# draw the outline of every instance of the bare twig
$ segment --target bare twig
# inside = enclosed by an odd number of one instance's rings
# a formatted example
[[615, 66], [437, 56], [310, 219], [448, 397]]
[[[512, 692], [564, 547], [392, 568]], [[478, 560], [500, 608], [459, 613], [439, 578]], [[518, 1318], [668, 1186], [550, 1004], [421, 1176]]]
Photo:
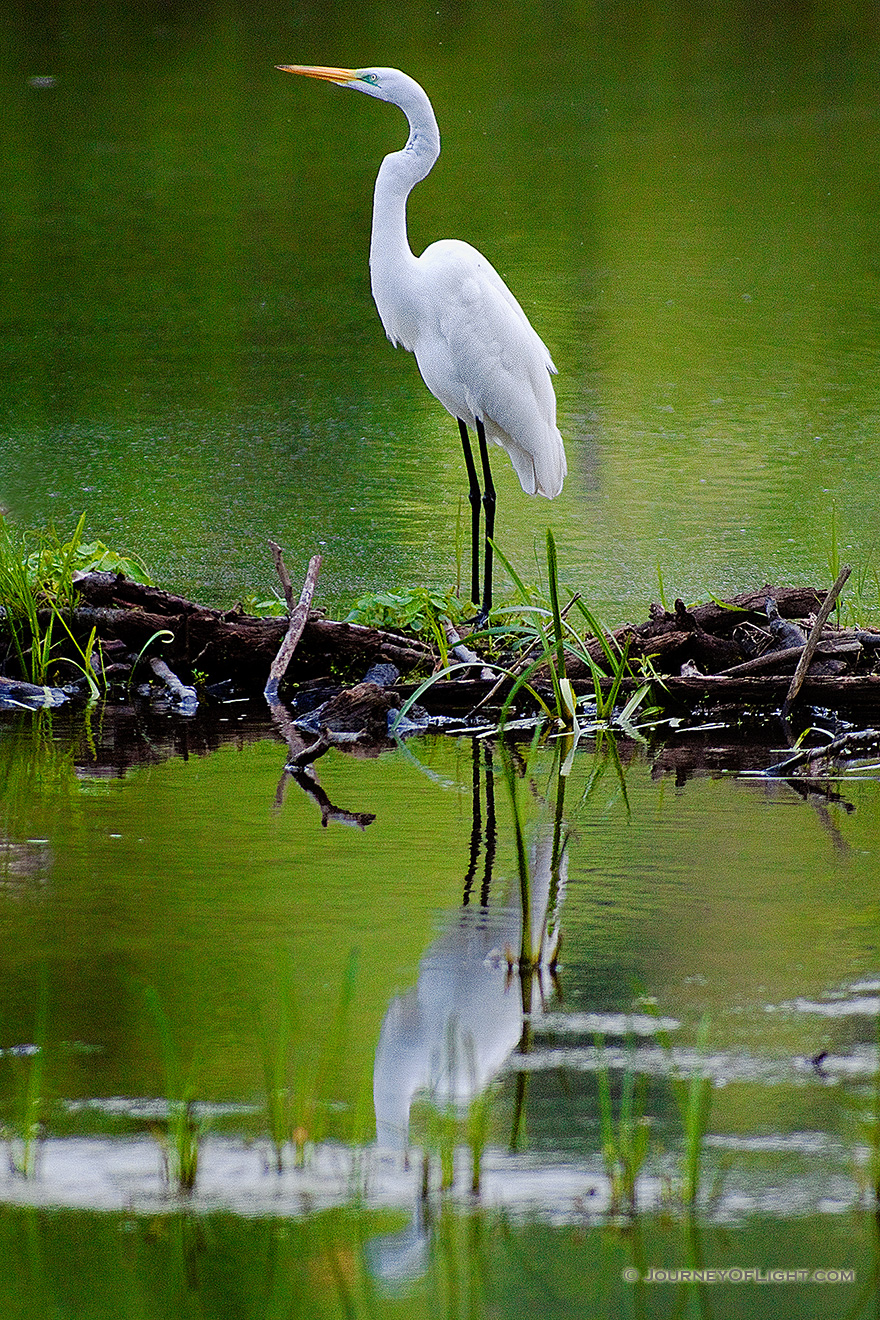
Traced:
[[289, 616], [294, 612], [293, 590], [292, 583], [284, 562], [282, 548], [270, 538], [268, 542], [272, 554], [275, 567], [283, 589]]
[[[270, 674], [264, 689], [264, 696], [270, 705], [277, 703], [279, 686], [305, 627], [320, 570], [322, 559], [320, 555], [314, 555], [310, 561], [298, 604], [291, 611], [288, 629], [277, 654], [271, 665]], [[278, 553], [279, 559], [281, 554], [279, 548]]]
[[826, 596], [817, 616], [792, 679], [782, 710], [783, 718], [787, 718], [793, 704], [796, 699], [811, 662], [826, 622], [843, 587], [851, 572], [850, 565], [843, 565], [834, 584]]

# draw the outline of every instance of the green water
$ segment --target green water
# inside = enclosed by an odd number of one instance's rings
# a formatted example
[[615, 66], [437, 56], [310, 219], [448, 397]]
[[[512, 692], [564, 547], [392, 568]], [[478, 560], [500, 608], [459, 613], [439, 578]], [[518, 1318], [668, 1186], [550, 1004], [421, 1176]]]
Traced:
[[454, 6], [365, 7], [261, 6], [259, 13], [215, 2], [190, 13], [150, 5], [59, 7], [41, 25], [26, 6], [8, 8], [0, 70], [5, 96], [0, 204], [5, 237], [0, 313], [0, 497], [25, 523], [52, 517], [66, 527], [86, 507], [90, 533], [139, 552], [167, 584], [216, 603], [273, 586], [267, 536], [302, 558], [324, 549], [323, 600], [346, 604], [360, 591], [455, 582], [457, 526], [465, 481], [455, 425], [425, 390], [412, 358], [386, 343], [369, 294], [367, 255], [373, 177], [384, 152], [402, 145], [406, 125], [396, 108], [275, 72], [283, 60], [396, 63], [422, 80], [435, 100], [444, 155], [410, 202], [411, 241], [417, 252], [438, 236], [465, 237], [484, 250], [515, 290], [557, 360], [560, 423], [569, 451], [569, 482], [554, 505], [527, 499], [499, 453], [500, 545], [528, 577], [552, 519], [564, 574], [613, 620], [642, 610], [656, 592], [658, 565], [669, 592], [689, 596], [826, 575], [833, 505], [849, 557], [868, 562], [877, 525], [878, 311], [878, 38], [872, 5], [853, 3], [783, 9], [744, 5], [556, 6], [537, 15], [522, 3], [465, 12]]
[[[35, 1043], [41, 985], [46, 987], [41, 1159], [33, 1179], [0, 1173], [4, 1316], [521, 1315], [524, 1301], [550, 1315], [868, 1315], [877, 1283], [876, 1227], [863, 1196], [868, 1140], [855, 1112], [873, 1097], [880, 966], [876, 894], [880, 802], [875, 768], [797, 791], [734, 773], [775, 759], [769, 745], [742, 754], [726, 736], [581, 745], [562, 784], [558, 745], [474, 748], [471, 739], [425, 738], [368, 758], [331, 751], [316, 766], [320, 793], [284, 776], [285, 747], [261, 712], [228, 707], [223, 722], [4, 715], [0, 733], [0, 1050]], [[54, 519], [142, 556], [162, 584], [215, 604], [274, 588], [266, 538], [283, 543], [294, 576], [317, 548], [325, 554], [318, 603], [340, 610], [360, 591], [454, 584], [464, 479], [455, 426], [424, 388], [412, 359], [387, 345], [370, 298], [367, 259], [372, 183], [382, 154], [402, 145], [405, 123], [395, 108], [274, 72], [276, 62], [396, 64], [423, 81], [438, 111], [444, 155], [410, 202], [412, 246], [455, 235], [480, 246], [509, 282], [553, 353], [570, 476], [556, 502], [528, 501], [499, 453], [499, 545], [527, 579], [539, 578], [548, 523], [559, 546], [561, 574], [609, 623], [643, 614], [662, 577], [668, 599], [829, 577], [835, 552], [853, 563], [864, 618], [878, 607], [872, 555], [878, 521], [878, 35], [873, 5], [820, 5], [276, 6], [58, 5], [37, 18], [28, 4], [6, 5], [1, 46], [0, 500], [23, 525]], [[663, 1049], [643, 1021], [634, 1040], [652, 1134], [641, 1213], [629, 1222], [610, 1214], [601, 1151], [595, 1031], [605, 1038], [616, 1102], [629, 1065], [625, 1016], [641, 986], [670, 1023], [682, 1068], [696, 1063], [714, 1079], [699, 1214], [690, 1222], [675, 1195], [683, 1134]], [[395, 1024], [418, 1020], [435, 1046], [470, 1020], [488, 1093], [485, 1194], [471, 1201], [464, 1148], [453, 1192], [441, 1194], [439, 1139], [417, 1085], [425, 1059], [385, 1068]], [[167, 1094], [166, 1062], [144, 988], [155, 988], [207, 1130], [195, 1195], [183, 1206], [164, 1187], [155, 1124]], [[560, 974], [537, 979], [523, 1033], [521, 986], [506, 979], [507, 942], [519, 940], [517, 817], [536, 886], [555, 837]], [[322, 1115], [305, 1169], [267, 1174], [266, 1042], [286, 1044], [291, 1079]], [[855, 1282], [718, 1285], [625, 1284], [622, 1269], [709, 1267], [854, 1269]], [[419, 1212], [419, 1161], [378, 1150], [374, 1074], [403, 1103], [411, 1146], [431, 1151], [430, 1198]], [[37, 1055], [0, 1055], [0, 1101], [8, 1149]], [[320, 794], [337, 809], [376, 817], [364, 830], [321, 818]], [[693, 1052], [703, 1014], [711, 1021], [706, 1053]], [[497, 925], [475, 926], [484, 899]]]
[[[113, 773], [114, 761], [131, 760], [131, 735], [114, 750], [111, 725], [8, 716], [0, 740], [4, 778], [1, 948], [4, 982], [0, 1080], [7, 1148], [14, 1158], [32, 1056], [9, 1050], [39, 1040], [43, 1061], [35, 1176], [0, 1174], [3, 1225], [22, 1317], [86, 1293], [97, 1315], [106, 1294], [120, 1315], [178, 1315], [182, 1295], [198, 1314], [337, 1314], [412, 1313], [442, 1304], [444, 1313], [513, 1314], [522, 1290], [566, 1315], [578, 1296], [622, 1314], [674, 1314], [684, 1298], [734, 1316], [755, 1314], [756, 1283], [680, 1286], [626, 1283], [623, 1268], [837, 1269], [854, 1272], [825, 1290], [861, 1315], [876, 1272], [876, 1229], [860, 1188], [868, 1172], [865, 1115], [873, 1104], [878, 996], [878, 780], [872, 767], [806, 791], [724, 772], [722, 751], [713, 778], [702, 771], [712, 734], [666, 735], [652, 747], [584, 740], [561, 779], [562, 746], [429, 737], [367, 759], [332, 750], [315, 766], [321, 790], [334, 807], [375, 817], [363, 829], [322, 821], [314, 794], [283, 773], [286, 749], [256, 712], [222, 727], [194, 720], [175, 756], [160, 721], [141, 725], [140, 763]], [[615, 1102], [627, 1069], [643, 1075], [650, 1139], [635, 1221], [615, 1216], [604, 1173], [597, 1071], [610, 1067]], [[163, 1179], [158, 1129], [168, 1092], [167, 1062], [145, 989], [155, 989], [199, 1117], [202, 1151], [195, 1193], [181, 1202]], [[653, 996], [685, 1075], [696, 1065], [713, 1079], [698, 1217], [689, 1225], [679, 1195], [683, 1134], [668, 1064], [638, 992]], [[426, 1086], [442, 1110], [451, 1074], [466, 1099], [488, 1086], [481, 1196], [468, 1195], [471, 1157], [461, 1125], [453, 1190], [440, 1190], [444, 1139], [425, 1102]], [[534, 931], [546, 914], [561, 940], [556, 978], [545, 972], [525, 989], [506, 970], [507, 949], [519, 949], [517, 828], [525, 841]], [[264, 1056], [279, 1047], [307, 1140], [303, 1170], [287, 1145], [281, 1176], [272, 1169]], [[818, 1283], [761, 1286], [760, 1302], [809, 1315]], [[429, 1201], [421, 1205], [419, 1150], [428, 1154]], [[695, 1049], [702, 1015], [709, 1014], [709, 1045]], [[48, 999], [45, 1034], [37, 1026], [42, 984]]]
[[[782, 1314], [792, 1317], [847, 1314], [847, 1302], [870, 1294], [869, 1273], [877, 1264], [868, 1247], [853, 1253], [843, 1223], [800, 1225], [795, 1239], [785, 1227], [772, 1226], [779, 1255], [797, 1269], [803, 1257], [825, 1260], [845, 1255], [861, 1264], [868, 1288], [844, 1284], [679, 1285], [659, 1281], [638, 1286], [622, 1283], [622, 1273], [651, 1259], [656, 1269], [711, 1258], [718, 1269], [738, 1268], [758, 1250], [765, 1222], [733, 1247], [726, 1231], [689, 1232], [665, 1226], [628, 1237], [600, 1234], [596, 1229], [489, 1223], [473, 1212], [459, 1220], [444, 1212], [436, 1223], [424, 1280], [405, 1293], [370, 1274], [367, 1264], [377, 1241], [402, 1227], [388, 1214], [354, 1223], [346, 1214], [319, 1215], [305, 1224], [231, 1220], [227, 1217], [156, 1219], [150, 1224], [120, 1216], [108, 1217], [96, 1227], [88, 1260], [69, 1247], [78, 1227], [68, 1214], [10, 1217], [1, 1225], [4, 1255], [19, 1265], [33, 1292], [34, 1310], [22, 1311], [21, 1295], [7, 1289], [0, 1293], [9, 1316], [58, 1313], [91, 1316], [323, 1316], [349, 1315], [404, 1316], [520, 1315], [525, 1304], [556, 1320], [583, 1315], [636, 1316]], [[740, 1294], [742, 1311], [729, 1301]]]

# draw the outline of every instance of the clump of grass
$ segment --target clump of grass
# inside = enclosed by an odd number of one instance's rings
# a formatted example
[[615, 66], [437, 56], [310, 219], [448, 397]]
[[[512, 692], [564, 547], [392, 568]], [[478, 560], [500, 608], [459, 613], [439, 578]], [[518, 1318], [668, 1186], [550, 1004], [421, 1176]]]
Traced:
[[482, 1164], [489, 1133], [489, 1118], [495, 1094], [494, 1087], [488, 1086], [475, 1097], [469, 1107], [467, 1115], [465, 1133], [471, 1160], [471, 1172], [470, 1191], [473, 1196], [479, 1196], [482, 1188]]
[[[624, 678], [638, 676], [630, 664], [626, 649], [619, 648], [576, 592], [562, 608], [556, 545], [552, 530], [548, 529], [546, 537], [548, 594], [545, 600], [535, 588], [529, 588], [497, 545], [492, 547], [512, 578], [519, 600], [493, 609], [489, 627], [471, 635], [469, 641], [479, 639], [491, 650], [483, 663], [503, 680], [512, 679], [512, 685], [502, 707], [500, 724], [503, 728], [519, 692], [526, 690], [548, 719], [577, 739], [580, 733], [577, 717], [578, 702], [568, 671], [570, 656], [580, 661], [592, 675], [597, 722], [608, 724], [615, 720], [631, 731], [631, 721], [650, 691], [651, 673], [635, 691], [620, 714], [615, 714]], [[456, 621], [451, 592], [429, 624], [423, 623], [423, 630], [436, 639], [442, 667], [421, 685], [402, 707], [400, 721], [433, 683], [471, 665], [466, 662], [449, 664], [442, 623], [447, 618]], [[531, 684], [535, 674], [546, 666], [554, 695], [549, 705]], [[351, 613], [349, 619], [384, 627], [395, 627], [394, 619], [378, 615], [372, 609], [366, 613]], [[567, 617], [575, 605], [587, 624], [588, 633], [582, 638]], [[599, 641], [604, 663], [594, 661], [587, 643], [593, 635]], [[467, 620], [473, 607], [456, 602], [459, 619]], [[369, 597], [369, 602], [400, 601], [398, 597]], [[397, 627], [406, 621], [397, 615]]]
[[[440, 1082], [431, 1093], [420, 1097], [415, 1109], [421, 1114], [424, 1137], [421, 1192], [424, 1199], [430, 1191], [430, 1170], [432, 1158], [440, 1162], [440, 1191], [451, 1189], [454, 1181], [454, 1161], [456, 1149], [464, 1143], [470, 1156], [470, 1191], [473, 1196], [480, 1196], [482, 1184], [482, 1164], [490, 1128], [490, 1117], [497, 1090], [491, 1083], [479, 1088], [474, 1042], [470, 1033], [461, 1033], [457, 1024], [451, 1021], [447, 1026], [445, 1052]], [[451, 1089], [462, 1072], [467, 1079], [471, 1098], [466, 1101], [444, 1093], [446, 1089]]]
[[426, 1197], [430, 1189], [430, 1157], [432, 1153], [439, 1157], [440, 1169], [440, 1190], [445, 1191], [452, 1187], [454, 1180], [454, 1156], [459, 1126], [459, 1116], [455, 1105], [450, 1101], [440, 1104], [429, 1099], [424, 1102], [425, 1123], [425, 1149], [423, 1153], [422, 1182], [422, 1197]]
[[[524, 603], [522, 608], [529, 611], [533, 628], [540, 643], [537, 658], [518, 678], [507, 699], [502, 715], [502, 722], [520, 687], [526, 684], [540, 666], [547, 664], [553, 684], [556, 719], [563, 728], [577, 732], [576, 699], [567, 672], [567, 656], [578, 660], [591, 674], [597, 723], [610, 724], [614, 718], [624, 678], [637, 677], [630, 664], [626, 647], [620, 649], [578, 593], [572, 593], [569, 606], [561, 610], [557, 550], [552, 530], [547, 530], [547, 564], [549, 609], [542, 610], [524, 602], [533, 601], [535, 593], [528, 590], [507, 559], [499, 551], [499, 556], [513, 577]], [[650, 691], [650, 682], [645, 680], [632, 695], [618, 719], [626, 728]], [[572, 607], [577, 609], [587, 625], [587, 634], [582, 638], [566, 617]], [[595, 661], [587, 644], [591, 636], [597, 640], [602, 651], [603, 663]]]
[[[689, 1077], [683, 1076], [675, 1059], [673, 1045], [668, 1032], [660, 1023], [660, 1016], [656, 1002], [651, 997], [641, 996], [640, 1005], [657, 1021], [656, 1036], [668, 1058], [670, 1066], [670, 1077], [679, 1111], [684, 1135], [684, 1150], [682, 1162], [682, 1199], [686, 1205], [693, 1206], [698, 1199], [701, 1173], [702, 1153], [712, 1103], [713, 1081], [698, 1064]], [[698, 1059], [705, 1055], [710, 1026], [710, 1016], [704, 1013], [698, 1026], [696, 1048]]]
[[[645, 1113], [647, 1077], [635, 1068], [636, 1052], [632, 1037], [627, 1037], [627, 1061], [622, 1080], [616, 1119], [613, 1105], [610, 1072], [606, 1059], [603, 1036], [596, 1034], [593, 1039], [599, 1058], [597, 1077], [602, 1154], [611, 1189], [611, 1212], [634, 1214], [637, 1208], [637, 1180], [649, 1152], [650, 1125]], [[713, 1083], [699, 1061], [705, 1056], [710, 1024], [709, 1015], [704, 1015], [699, 1024], [696, 1042], [697, 1063], [688, 1077], [680, 1071], [668, 1032], [662, 1025], [656, 1002], [642, 995], [639, 1003], [656, 1021], [656, 1036], [669, 1060], [669, 1074], [679, 1113], [684, 1138], [678, 1194], [685, 1207], [691, 1210], [699, 1198], [703, 1149], [711, 1106]], [[878, 1119], [877, 1137], [880, 1150], [880, 1123]]]
[[10, 1168], [17, 1174], [27, 1179], [35, 1174], [45, 1105], [44, 1086], [48, 1013], [48, 978], [44, 971], [38, 994], [33, 1043], [25, 1047], [19, 1046], [5, 1052], [10, 1059], [15, 1071], [15, 1096], [12, 1115], [2, 1134], [8, 1143]]
[[155, 1133], [162, 1147], [165, 1172], [168, 1183], [181, 1193], [191, 1193], [195, 1187], [198, 1169], [200, 1143], [204, 1132], [204, 1123], [197, 1114], [192, 1067], [187, 1074], [183, 1068], [171, 1025], [154, 987], [146, 987], [144, 992], [146, 1003], [158, 1034], [164, 1067], [167, 1113], [164, 1126], [155, 1128]]
[[334, 1095], [348, 1034], [348, 1025], [356, 984], [358, 954], [354, 949], [349, 956], [344, 973], [337, 1007], [316, 1062], [308, 1060], [301, 1049], [295, 1048], [297, 1012], [292, 961], [278, 953], [278, 989], [275, 999], [275, 1020], [273, 1030], [268, 1027], [264, 1016], [260, 1026], [266, 1099], [266, 1116], [276, 1172], [281, 1173], [284, 1167], [284, 1153], [289, 1144], [294, 1147], [296, 1166], [303, 1166], [307, 1147], [325, 1139], [329, 1132]]
[[66, 618], [77, 600], [75, 577], [76, 572], [95, 571], [119, 572], [148, 582], [149, 576], [141, 563], [130, 556], [119, 554], [100, 541], [84, 542], [85, 516], [83, 512], [69, 540], [64, 541], [52, 525], [36, 531], [14, 531], [5, 519], [0, 519], [0, 605], [22, 676], [36, 684], [45, 684], [50, 674], [58, 643], [59, 627], [73, 644], [78, 659], [74, 662], [94, 685], [92, 663], [96, 641], [95, 629], [83, 647], [73, 636]]
[[616, 1122], [611, 1090], [610, 1071], [605, 1060], [604, 1038], [598, 1033], [593, 1037], [599, 1060], [597, 1075], [602, 1155], [611, 1190], [611, 1214], [635, 1214], [637, 1207], [637, 1181], [648, 1154], [650, 1132], [649, 1121], [645, 1114], [646, 1076], [634, 1068], [635, 1049], [631, 1037], [627, 1041], [628, 1061], [623, 1076]]

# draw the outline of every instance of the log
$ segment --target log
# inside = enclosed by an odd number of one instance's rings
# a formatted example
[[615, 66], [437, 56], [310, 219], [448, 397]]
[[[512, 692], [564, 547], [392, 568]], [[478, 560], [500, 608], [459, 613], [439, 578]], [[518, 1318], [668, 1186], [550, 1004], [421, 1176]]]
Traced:
[[[778, 651], [744, 661], [736, 628], [748, 619], [769, 634], [780, 619], [804, 619], [820, 610], [829, 593], [812, 588], [761, 588], [731, 597], [729, 609], [717, 601], [689, 608], [679, 601], [673, 613], [654, 606], [646, 623], [625, 625], [606, 635], [611, 645], [635, 659], [650, 657], [658, 675], [667, 675], [656, 691], [657, 701], [690, 710], [699, 705], [780, 708], [788, 690], [792, 655]], [[64, 618], [76, 638], [84, 643], [94, 627], [103, 646], [114, 639], [121, 658], [130, 667], [160, 631], [174, 638], [161, 652], [171, 669], [185, 678], [200, 669], [210, 681], [233, 682], [240, 690], [262, 692], [289, 625], [284, 619], [250, 617], [240, 609], [214, 610], [165, 591], [109, 573], [80, 574], [77, 583], [84, 604]], [[407, 676], [416, 668], [429, 673], [437, 659], [430, 645], [410, 636], [317, 616], [305, 601], [301, 633], [289, 671], [294, 682], [338, 691], [344, 675], [359, 681], [371, 665], [394, 665], [404, 677], [386, 697], [364, 691], [364, 708], [349, 695], [338, 708], [340, 738], [368, 728], [378, 736], [389, 707], [399, 706], [416, 685]], [[802, 699], [820, 706], [870, 713], [880, 708], [880, 677], [871, 674], [819, 675], [814, 670], [803, 680]], [[497, 706], [510, 690], [510, 679], [495, 682], [470, 679], [438, 682], [427, 690], [422, 702], [431, 710], [466, 715], [487, 699]], [[880, 634], [856, 629], [833, 632], [820, 624], [812, 629], [820, 654], [831, 650], [839, 666], [857, 656], [860, 669], [874, 665]], [[594, 695], [594, 680], [589, 666], [570, 660], [567, 671], [577, 696]], [[598, 638], [583, 643], [598, 665], [604, 665], [604, 650]], [[546, 671], [531, 680], [543, 696], [553, 696]], [[622, 701], [644, 682], [642, 678], [628, 678], [620, 689]], [[534, 699], [523, 689], [516, 702], [521, 711], [534, 709]], [[678, 673], [685, 660], [704, 672]], [[768, 621], [766, 603], [769, 596], [777, 607]], [[600, 682], [605, 693], [610, 688], [611, 678]], [[858, 645], [872, 648], [859, 658]]]
[[183, 684], [170, 668], [165, 661], [157, 657], [152, 657], [149, 661], [151, 670], [170, 694], [173, 702], [181, 713], [190, 714], [194, 713], [198, 706], [198, 698], [195, 688]]
[[[251, 617], [238, 609], [222, 611], [199, 605], [167, 592], [108, 573], [81, 574], [76, 585], [87, 604], [65, 617], [77, 639], [86, 639], [93, 626], [101, 636], [118, 637], [137, 655], [155, 633], [169, 629], [175, 638], [163, 651], [172, 667], [181, 670], [201, 669], [210, 679], [230, 677], [247, 690], [262, 691], [288, 626], [285, 619]], [[415, 639], [357, 624], [327, 620], [309, 613], [297, 649], [297, 679], [308, 679], [348, 669], [358, 676], [372, 663], [393, 663], [403, 674], [434, 663], [431, 647]]]
[[384, 741], [388, 736], [388, 714], [399, 706], [399, 698], [393, 689], [383, 688], [374, 683], [365, 681], [350, 688], [344, 689], [308, 716], [302, 723], [314, 726], [329, 735], [331, 741], [339, 741], [339, 736], [360, 738], [367, 742]]

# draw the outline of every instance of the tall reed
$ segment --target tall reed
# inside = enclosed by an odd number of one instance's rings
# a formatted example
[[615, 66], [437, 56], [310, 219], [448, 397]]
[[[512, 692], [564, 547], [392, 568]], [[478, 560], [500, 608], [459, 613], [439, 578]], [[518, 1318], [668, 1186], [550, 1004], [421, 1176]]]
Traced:
[[268, 1131], [273, 1150], [276, 1172], [281, 1173], [284, 1167], [284, 1151], [289, 1144], [293, 1144], [297, 1166], [303, 1166], [307, 1147], [325, 1139], [330, 1132], [332, 1108], [339, 1098], [341, 1069], [348, 1038], [350, 1014], [357, 982], [358, 952], [352, 949], [347, 959], [336, 1008], [316, 1059], [310, 1057], [298, 1039], [294, 967], [291, 956], [279, 951], [277, 958], [277, 991], [274, 1001], [274, 1026], [269, 1028], [267, 1014], [261, 1014], [260, 1024]]
[[610, 1071], [606, 1062], [604, 1038], [596, 1032], [594, 1042], [599, 1058], [597, 1077], [602, 1155], [611, 1190], [611, 1212], [635, 1214], [637, 1207], [637, 1180], [647, 1156], [650, 1132], [648, 1119], [645, 1115], [646, 1076], [634, 1067], [635, 1051], [631, 1037], [627, 1044], [628, 1058], [622, 1081], [616, 1122], [611, 1090]]
[[35, 1174], [45, 1102], [45, 1074], [49, 995], [48, 988], [48, 972], [44, 967], [38, 991], [33, 1043], [8, 1051], [16, 1076], [16, 1090], [13, 1113], [4, 1133], [9, 1145], [11, 1168], [22, 1177], [29, 1178]]
[[196, 1111], [193, 1068], [184, 1071], [172, 1027], [154, 987], [146, 987], [144, 991], [145, 1000], [158, 1035], [164, 1069], [167, 1112], [165, 1127], [157, 1131], [163, 1151], [167, 1179], [179, 1192], [190, 1193], [194, 1189], [198, 1172], [199, 1146], [205, 1128]]

